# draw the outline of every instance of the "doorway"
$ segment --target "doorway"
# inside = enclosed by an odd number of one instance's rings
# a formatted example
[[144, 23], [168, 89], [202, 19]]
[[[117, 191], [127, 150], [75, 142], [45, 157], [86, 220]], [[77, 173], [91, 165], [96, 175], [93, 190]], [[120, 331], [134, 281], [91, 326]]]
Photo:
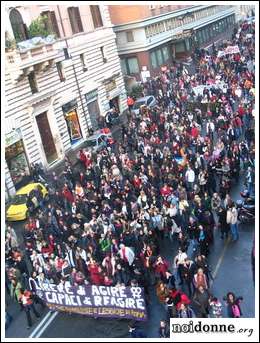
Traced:
[[49, 123], [47, 115], [47, 112], [42, 112], [44, 113], [39, 114], [36, 118], [37, 123], [41, 138], [43, 147], [48, 164], [49, 164], [57, 160], [58, 156], [56, 149], [56, 148], [53, 137], [51, 132]]
[[119, 100], [119, 96], [115, 97], [109, 101], [109, 103], [110, 109], [115, 108], [118, 113], [120, 113]]

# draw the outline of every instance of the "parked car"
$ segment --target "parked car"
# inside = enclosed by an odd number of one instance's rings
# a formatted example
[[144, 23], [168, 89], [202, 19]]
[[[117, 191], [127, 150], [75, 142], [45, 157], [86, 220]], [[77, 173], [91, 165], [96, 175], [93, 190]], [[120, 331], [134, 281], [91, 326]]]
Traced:
[[17, 191], [14, 197], [11, 201], [11, 205], [8, 208], [6, 214], [6, 220], [9, 221], [18, 221], [25, 220], [29, 214], [29, 209], [27, 206], [27, 202], [28, 198], [36, 188], [37, 187], [39, 186], [43, 194], [44, 199], [48, 195], [48, 191], [47, 189], [43, 184], [39, 183], [29, 183], [29, 184], [23, 187]]
[[112, 136], [111, 133], [96, 133], [87, 138], [84, 144], [84, 148], [87, 148], [94, 152], [97, 152], [102, 150], [107, 147], [108, 143], [108, 139], [113, 137]]
[[139, 115], [140, 113], [140, 109], [142, 106], [146, 106], [150, 108], [154, 107], [157, 103], [155, 97], [151, 95], [147, 96], [137, 99], [133, 106], [132, 110], [130, 111], [136, 115]]

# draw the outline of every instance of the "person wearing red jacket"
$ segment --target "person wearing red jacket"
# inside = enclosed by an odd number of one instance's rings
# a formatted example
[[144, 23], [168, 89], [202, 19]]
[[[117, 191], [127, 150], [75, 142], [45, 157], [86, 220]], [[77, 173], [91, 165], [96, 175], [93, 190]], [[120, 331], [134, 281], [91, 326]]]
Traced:
[[167, 198], [172, 192], [172, 188], [167, 185], [168, 184], [163, 184], [165, 185], [161, 188], [160, 192], [162, 196]]
[[195, 140], [198, 136], [199, 134], [199, 130], [198, 129], [194, 124], [191, 130], [191, 135]]
[[81, 162], [83, 166], [85, 166], [86, 160], [86, 156], [82, 149], [80, 149], [79, 152], [79, 159]]
[[135, 101], [134, 100], [132, 97], [128, 96], [127, 99], [127, 103], [129, 110], [130, 112], [133, 106]]
[[41, 249], [41, 253], [44, 255], [48, 255], [49, 256], [53, 253], [54, 249], [54, 245], [53, 247], [50, 243], [48, 246], [47, 242], [44, 242], [44, 243]]
[[102, 285], [104, 281], [104, 278], [102, 274], [102, 270], [100, 266], [98, 265], [96, 261], [93, 260], [88, 266], [88, 270], [90, 274], [90, 276], [91, 284], [98, 285]]
[[66, 208], [68, 208], [68, 204], [72, 204], [74, 201], [74, 197], [68, 186], [69, 185], [65, 183], [63, 188], [62, 190], [62, 194], [65, 199], [65, 204]]
[[168, 279], [171, 274], [169, 271], [169, 263], [164, 259], [160, 256], [158, 256], [156, 261], [153, 266], [154, 267], [155, 275], [159, 277], [163, 282], [167, 283]]
[[140, 189], [141, 185], [142, 185], [142, 181], [140, 179], [137, 175], [134, 175], [133, 182], [134, 187], [138, 189]]
[[38, 320], [40, 317], [40, 315], [35, 308], [32, 296], [32, 294], [29, 290], [25, 290], [21, 289], [20, 291], [20, 295], [19, 300], [21, 303], [26, 314], [27, 320], [28, 326], [27, 324], [27, 329], [30, 329], [32, 325], [31, 311], [32, 311]]
[[179, 310], [182, 303], [183, 304], [188, 305], [192, 302], [191, 301], [187, 295], [183, 292], [181, 290], [173, 289], [171, 289], [169, 294], [175, 304], [177, 310]]

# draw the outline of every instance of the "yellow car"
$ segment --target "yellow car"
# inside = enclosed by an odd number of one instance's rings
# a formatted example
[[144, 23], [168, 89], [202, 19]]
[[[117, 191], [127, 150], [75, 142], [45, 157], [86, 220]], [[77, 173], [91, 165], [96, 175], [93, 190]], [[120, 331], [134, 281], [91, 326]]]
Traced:
[[[48, 192], [45, 186], [44, 186], [40, 183], [31, 183], [27, 185], [18, 190], [11, 203], [11, 204], [7, 210], [6, 215], [6, 220], [9, 221], [16, 221], [25, 220], [28, 216], [29, 210], [27, 206], [27, 200], [30, 193], [38, 187], [41, 189], [44, 198], [47, 196]], [[36, 202], [36, 207], [39, 206]]]

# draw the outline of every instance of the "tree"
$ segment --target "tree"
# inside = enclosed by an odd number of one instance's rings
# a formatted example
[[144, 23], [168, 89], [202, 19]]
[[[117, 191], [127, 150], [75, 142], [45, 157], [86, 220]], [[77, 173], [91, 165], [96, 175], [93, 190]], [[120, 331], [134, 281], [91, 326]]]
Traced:
[[140, 85], [136, 85], [132, 86], [132, 87], [129, 93], [130, 93], [129, 95], [134, 98], [137, 99], [143, 96], [143, 87]]
[[46, 37], [51, 34], [55, 34], [49, 29], [48, 24], [48, 17], [46, 16], [39, 16], [38, 18], [32, 21], [28, 29], [28, 33], [30, 38], [37, 37]]
[[8, 50], [12, 50], [16, 47], [16, 43], [15, 39], [12, 38], [8, 32], [9, 31], [5, 31], [5, 49]]

